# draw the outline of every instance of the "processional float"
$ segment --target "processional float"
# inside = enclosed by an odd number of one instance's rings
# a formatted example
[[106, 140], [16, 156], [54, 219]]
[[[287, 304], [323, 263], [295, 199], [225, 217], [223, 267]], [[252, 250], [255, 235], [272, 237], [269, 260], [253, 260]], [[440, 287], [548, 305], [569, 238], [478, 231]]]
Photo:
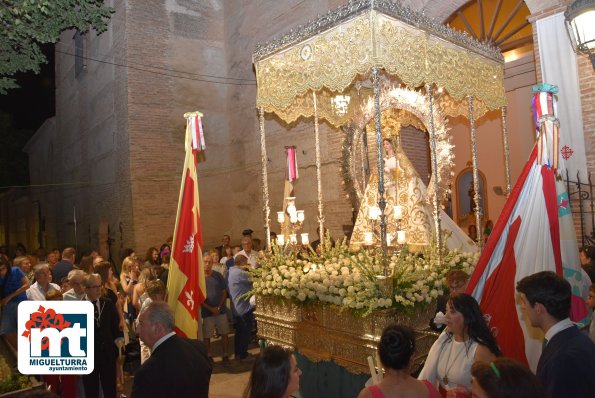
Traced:
[[[491, 110], [501, 110], [505, 151], [506, 192], [510, 191], [510, 179], [506, 125], [506, 100], [503, 82], [504, 69], [502, 56], [498, 48], [482, 43], [396, 3], [385, 0], [355, 0], [265, 44], [257, 46], [253, 56], [257, 82], [257, 106], [260, 123], [264, 223], [267, 242], [270, 248], [270, 214], [267, 169], [267, 150], [264, 122], [266, 112], [289, 124], [300, 118], [313, 119], [315, 137], [319, 228], [324, 232], [324, 214], [321, 170], [319, 122], [324, 119], [329, 125], [347, 132], [351, 139], [364, 136], [366, 126], [373, 119], [378, 166], [378, 193], [380, 213], [380, 231], [385, 277], [387, 273], [387, 255], [385, 201], [382, 160], [382, 111], [399, 107], [411, 113], [422, 123], [429, 135], [432, 171], [429, 187], [431, 192], [435, 234], [438, 247], [442, 247], [440, 200], [450, 190], [452, 149], [443, 117], [465, 116], [469, 121], [472, 150], [473, 179], [476, 223], [481, 226], [482, 213], [478, 177], [475, 120]], [[373, 321], [373, 325], [360, 331], [373, 335], [362, 350], [354, 349], [351, 357], [343, 360], [342, 365], [350, 361], [352, 370], [367, 370], [366, 353], [374, 350], [372, 342], [380, 336], [384, 322]], [[283, 342], [295, 337], [295, 328], [287, 331], [284, 325], [296, 321], [296, 307], [288, 304], [286, 318], [269, 321], [270, 339]], [[353, 169], [355, 153], [346, 147], [345, 170]], [[332, 317], [316, 311], [306, 316], [329, 319]], [[361, 190], [354, 184], [351, 188], [355, 199]], [[286, 331], [294, 337], [281, 338]]]
[[[264, 208], [267, 243], [270, 243], [270, 215], [264, 122], [264, 113], [272, 113], [288, 124], [300, 118], [313, 118], [315, 139], [318, 198], [318, 222], [322, 231], [324, 222], [321, 176], [319, 122], [322, 118], [334, 127], [347, 126], [361, 133], [369, 118], [374, 117], [378, 164], [380, 208], [384, 207], [382, 158], [381, 149], [382, 135], [381, 114], [383, 110], [397, 106], [411, 108], [424, 124], [430, 136], [433, 199], [436, 235], [440, 241], [440, 221], [438, 215], [441, 197], [450, 187], [450, 146], [448, 136], [437, 137], [436, 123], [445, 123], [435, 118], [436, 113], [446, 116], [463, 116], [469, 119], [473, 158], [473, 181], [477, 225], [481, 225], [482, 213], [478, 178], [475, 120], [491, 110], [500, 109], [502, 113], [507, 193], [510, 188], [510, 179], [506, 125], [506, 101], [503, 80], [503, 58], [499, 50], [390, 1], [358, 0], [341, 7], [264, 45], [259, 45], [253, 55], [257, 81], [257, 105], [260, 121]], [[401, 87], [415, 92], [396, 100], [389, 92]], [[337, 112], [334, 105], [343, 98], [351, 99], [347, 112]], [[386, 230], [381, 226], [383, 247], [386, 252]]]

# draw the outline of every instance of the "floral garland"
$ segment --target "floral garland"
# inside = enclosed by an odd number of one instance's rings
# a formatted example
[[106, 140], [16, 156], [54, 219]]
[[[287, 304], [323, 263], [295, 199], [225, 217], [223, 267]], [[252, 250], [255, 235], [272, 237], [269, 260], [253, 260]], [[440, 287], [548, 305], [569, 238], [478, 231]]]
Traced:
[[421, 305], [427, 305], [445, 292], [443, 282], [447, 273], [453, 269], [460, 269], [471, 275], [480, 253], [467, 253], [456, 250], [443, 250], [443, 266], [439, 265], [437, 246], [434, 242], [419, 252], [409, 252], [406, 246], [397, 254], [392, 255], [389, 259], [388, 270], [392, 280], [392, 293], [389, 297], [383, 292], [378, 276], [383, 274], [382, 258], [379, 250], [350, 252], [346, 241], [332, 247], [328, 241], [321, 253], [311, 251], [307, 254], [286, 251], [274, 246], [272, 251], [261, 259], [259, 268], [251, 270], [253, 282], [252, 294], [267, 296], [274, 296], [299, 303], [320, 302], [338, 306], [342, 309], [351, 309], [365, 316], [377, 309], [395, 308], [405, 312]]

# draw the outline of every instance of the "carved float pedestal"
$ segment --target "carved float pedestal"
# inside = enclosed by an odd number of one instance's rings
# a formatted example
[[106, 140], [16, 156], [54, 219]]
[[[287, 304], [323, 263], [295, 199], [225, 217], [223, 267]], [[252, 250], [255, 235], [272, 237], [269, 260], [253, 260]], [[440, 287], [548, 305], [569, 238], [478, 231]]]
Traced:
[[395, 323], [407, 325], [415, 330], [417, 341], [417, 351], [414, 363], [423, 360], [437, 336], [435, 333], [426, 330], [435, 308], [433, 303], [411, 314], [400, 313], [393, 309], [378, 310], [365, 317], [357, 316], [349, 310], [340, 311], [339, 307], [314, 303], [299, 305], [294, 302], [276, 297], [258, 296], [255, 314], [258, 324], [258, 336], [271, 343], [295, 349], [313, 362], [332, 361], [352, 373], [360, 374], [369, 372], [367, 356], [375, 356], [377, 344], [385, 327]]

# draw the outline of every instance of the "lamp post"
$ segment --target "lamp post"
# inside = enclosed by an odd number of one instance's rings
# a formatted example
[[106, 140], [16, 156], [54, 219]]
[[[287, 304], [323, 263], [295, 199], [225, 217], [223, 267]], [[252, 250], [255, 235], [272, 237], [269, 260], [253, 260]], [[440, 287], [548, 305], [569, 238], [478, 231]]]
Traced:
[[595, 71], [595, 0], [577, 0], [569, 5], [565, 13], [565, 22], [568, 33], [575, 51], [588, 55]]

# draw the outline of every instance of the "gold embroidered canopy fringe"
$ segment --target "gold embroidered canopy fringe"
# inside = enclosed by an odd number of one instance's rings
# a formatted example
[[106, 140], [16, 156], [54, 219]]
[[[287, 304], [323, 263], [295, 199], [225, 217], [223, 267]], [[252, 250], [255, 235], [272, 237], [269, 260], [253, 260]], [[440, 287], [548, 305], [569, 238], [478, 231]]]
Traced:
[[336, 114], [331, 105], [331, 99], [338, 94], [349, 95], [353, 102], [365, 97], [361, 95], [362, 81], [368, 80], [373, 65], [385, 71], [391, 81], [414, 89], [431, 83], [444, 89], [447, 94], [435, 99], [444, 115], [469, 117], [467, 96], [473, 96], [475, 118], [506, 105], [505, 89], [503, 83], [503, 59], [498, 49], [438, 23], [401, 5], [385, 0], [357, 0], [349, 3], [267, 44], [259, 46], [253, 55], [257, 81], [257, 107], [276, 114], [280, 118], [289, 123], [300, 117], [313, 117], [312, 91], [318, 95], [318, 117], [337, 127], [350, 120], [359, 107], [356, 102], [351, 104], [346, 114]]

